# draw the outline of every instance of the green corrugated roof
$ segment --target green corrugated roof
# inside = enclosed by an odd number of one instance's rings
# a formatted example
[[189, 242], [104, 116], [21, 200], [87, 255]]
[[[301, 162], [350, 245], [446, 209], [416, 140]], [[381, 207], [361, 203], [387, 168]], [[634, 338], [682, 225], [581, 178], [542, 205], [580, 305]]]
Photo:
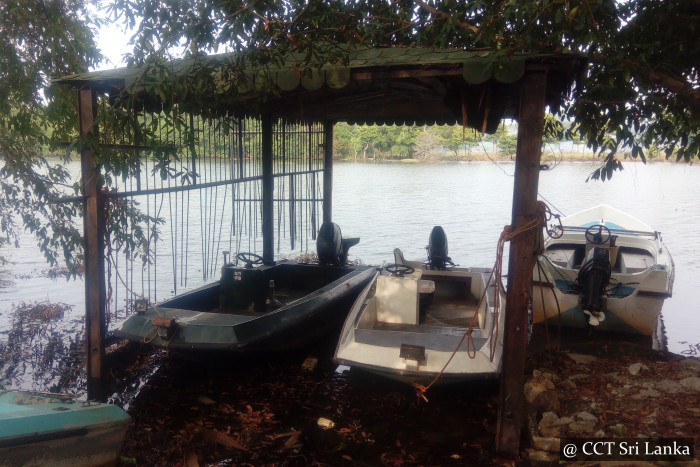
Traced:
[[[418, 48], [372, 48], [349, 51], [347, 65], [324, 64], [302, 75], [297, 69], [304, 64], [306, 53], [293, 53], [288, 55], [283, 66], [266, 66], [250, 67], [246, 73], [254, 85], [264, 79], [267, 85], [271, 79], [282, 91], [290, 91], [301, 85], [308, 90], [318, 89], [325, 84], [334, 89], [338, 89], [347, 85], [351, 78], [351, 71], [393, 67], [417, 67], [453, 65], [462, 65], [464, 79], [471, 84], [478, 84], [491, 79], [506, 83], [517, 81], [523, 75], [525, 62], [528, 56], [520, 55], [505, 59], [488, 52], [478, 52], [450, 49]], [[76, 85], [89, 84], [127, 87], [139, 79], [143, 73], [143, 68], [117, 68], [117, 69], [83, 73], [61, 77], [53, 82]], [[177, 59], [163, 66], [169, 70], [169, 75], [179, 77], [193, 69], [196, 63], [203, 63], [209, 66], [229, 63], [238, 58], [233, 54], [220, 54], [197, 59]], [[249, 85], [241, 85], [238, 92], [245, 93], [253, 90]]]
[[[284, 60], [240, 69], [241, 55], [223, 54], [175, 60], [146, 68], [123, 68], [71, 75], [54, 81], [63, 84], [94, 87], [115, 96], [127, 92], [138, 97], [144, 106], [157, 109], [164, 105], [179, 103], [188, 111], [206, 113], [268, 114], [280, 118], [320, 121], [325, 120], [377, 123], [411, 123], [422, 124], [462, 122], [481, 131], [494, 132], [502, 117], [517, 117], [520, 92], [519, 81], [529, 63], [547, 69], [547, 105], [558, 107], [585, 62], [575, 55], [539, 55], [517, 54], [509, 57], [499, 54], [451, 49], [397, 47], [352, 49], [322, 43], [312, 57], [333, 56], [334, 63], [308, 62], [306, 53], [289, 53]], [[159, 85], [169, 80], [183, 84], [174, 92]], [[251, 54], [270, 59], [275, 55], [265, 50], [253, 50]]]

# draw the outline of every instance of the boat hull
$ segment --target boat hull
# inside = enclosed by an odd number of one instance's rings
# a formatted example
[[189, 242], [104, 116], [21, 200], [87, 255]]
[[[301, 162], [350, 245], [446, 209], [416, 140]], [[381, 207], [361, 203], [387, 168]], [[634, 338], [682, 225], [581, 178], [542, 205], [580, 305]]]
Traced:
[[100, 466], [115, 465], [129, 425], [129, 416], [120, 408], [109, 404], [87, 403], [40, 394], [12, 391], [0, 392], [0, 466]]
[[[601, 331], [651, 336], [654, 332], [666, 297], [640, 293], [636, 291], [632, 294], [622, 298], [615, 298], [609, 297], [605, 299], [605, 320], [595, 327]], [[580, 310], [578, 294], [564, 293], [565, 288], [553, 286], [547, 285], [533, 285], [533, 323], [576, 328], [586, 328], [590, 326], [588, 316]]]
[[661, 235], [637, 219], [608, 206], [602, 205], [563, 219], [564, 235], [560, 238], [548, 238], [545, 242], [545, 250], [534, 267], [532, 301], [534, 323], [576, 328], [585, 328], [591, 326], [590, 316], [583, 311], [582, 292], [578, 282], [578, 275], [583, 261], [590, 248], [596, 245], [587, 244], [585, 233], [587, 228], [601, 225], [609, 228], [616, 238], [614, 247], [606, 246], [611, 260], [610, 284], [601, 296], [603, 320], [594, 326], [601, 331], [649, 336], [654, 333], [665, 299], [671, 296], [674, 276], [674, 265], [670, 254], [661, 241]]
[[[338, 331], [353, 301], [372, 276], [374, 268], [364, 266], [352, 268], [337, 268], [285, 262], [275, 266], [280, 269], [260, 269], [258, 273], [276, 277], [280, 287], [285, 283], [279, 273], [283, 269], [284, 277], [291, 277], [312, 289], [285, 305], [266, 311], [256, 311], [252, 305], [245, 309], [226, 309], [225, 302], [230, 294], [218, 283], [211, 284], [166, 302], [141, 314], [131, 316], [115, 334], [119, 337], [160, 347], [190, 351], [229, 351], [234, 352], [291, 350], [305, 346], [332, 331]], [[312, 285], [319, 276], [327, 277], [331, 270], [333, 275], [319, 288]], [[159, 322], [168, 324], [167, 329], [154, 324]]]
[[[411, 300], [401, 296], [401, 279], [389, 278], [396, 283], [383, 284], [379, 274], [358, 297], [344, 325], [333, 362], [409, 384], [435, 385], [496, 378], [500, 373], [502, 351], [503, 313], [494, 313], [494, 286], [487, 287], [485, 302], [480, 302], [491, 271], [464, 268], [447, 271], [418, 270], [420, 263], [408, 263], [416, 266], [418, 282], [426, 280], [434, 286], [434, 291], [427, 294], [409, 292]], [[378, 288], [390, 291], [386, 302]], [[391, 310], [393, 303], [401, 304], [401, 310]], [[459, 292], [458, 287], [466, 287], [467, 293]], [[410, 355], [411, 351], [420, 353], [418, 357]], [[411, 301], [414, 297], [417, 302], [414, 308]], [[500, 296], [503, 310], [504, 297]], [[400, 316], [407, 308], [409, 313]]]

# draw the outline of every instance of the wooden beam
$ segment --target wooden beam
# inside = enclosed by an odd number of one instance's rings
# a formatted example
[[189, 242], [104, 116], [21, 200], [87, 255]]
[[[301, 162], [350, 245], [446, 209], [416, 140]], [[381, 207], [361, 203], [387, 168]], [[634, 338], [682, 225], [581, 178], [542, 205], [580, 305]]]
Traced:
[[[81, 153], [81, 177], [83, 200], [85, 275], [86, 333], [87, 363], [87, 399], [104, 400], [106, 396], [103, 381], [104, 340], [105, 334], [105, 293], [104, 238], [105, 216], [99, 169], [95, 161], [95, 156], [92, 150], [86, 147]], [[97, 116], [96, 93], [93, 88], [80, 88], [78, 92], [80, 137], [98, 138], [97, 128], [94, 124]]]
[[356, 81], [365, 80], [383, 80], [406, 79], [413, 79], [427, 77], [462, 76], [463, 70], [462, 65], [453, 65], [448, 67], [428, 69], [422, 68], [417, 68], [392, 71], [356, 71], [352, 72], [351, 79]]
[[273, 132], [272, 117], [268, 114], [262, 116], [261, 122], [262, 130], [262, 213], [263, 247], [263, 264], [274, 264], [274, 187], [273, 160]]
[[333, 166], [332, 158], [333, 154], [333, 123], [329, 121], [324, 121], [324, 161], [323, 184], [323, 222], [332, 222], [332, 200]]
[[[524, 396], [523, 388], [528, 324], [527, 310], [530, 282], [532, 278], [535, 237], [535, 230], [529, 230], [511, 239], [508, 272], [508, 287], [507, 291], [502, 373], [500, 379], [500, 401], [498, 417], [496, 446], [499, 453], [515, 457], [519, 451], [519, 443], [523, 424]], [[520, 105], [512, 214], [512, 230], [517, 230], [533, 220], [537, 214], [537, 198], [540, 156], [544, 121], [545, 99], [547, 73], [541, 70], [528, 70], [523, 78]]]

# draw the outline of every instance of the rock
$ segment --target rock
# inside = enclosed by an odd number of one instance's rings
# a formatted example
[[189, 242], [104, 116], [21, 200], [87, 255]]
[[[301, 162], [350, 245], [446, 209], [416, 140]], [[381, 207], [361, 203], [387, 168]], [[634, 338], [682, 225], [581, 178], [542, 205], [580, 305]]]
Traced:
[[541, 375], [542, 377], [547, 379], [553, 382], [555, 382], [559, 380], [559, 376], [552, 373], [546, 372], [542, 372]]
[[554, 453], [545, 451], [541, 451], [530, 449], [526, 449], [528, 459], [533, 462], [541, 462], [545, 463], [558, 462], [559, 460], [559, 453]]
[[576, 416], [576, 418], [582, 421], [591, 421], [595, 423], [597, 423], [599, 420], [596, 416], [586, 411], [581, 411], [583, 412], [579, 412]]
[[317, 421], [317, 425], [320, 427], [325, 430], [333, 428], [335, 424], [332, 420], [322, 417], [320, 417]]
[[663, 380], [656, 383], [656, 389], [669, 394], [674, 394], [682, 391], [683, 389], [681, 385], [678, 381], [672, 380]]
[[538, 413], [549, 412], [554, 412], [559, 410], [560, 406], [560, 399], [558, 393], [554, 391], [545, 390], [537, 394], [532, 403]]
[[592, 435], [596, 438], [605, 438], [606, 436], [605, 430], [601, 429], [597, 431]]
[[593, 432], [597, 423], [591, 420], [583, 420], [579, 421], [575, 421], [569, 424], [569, 428], [570, 432], [580, 434], [589, 434]]
[[533, 436], [532, 440], [534, 448], [540, 451], [555, 452], [559, 453], [560, 447], [560, 438], [548, 438]]
[[588, 364], [597, 361], [597, 357], [591, 355], [571, 353], [569, 353], [566, 355], [577, 363], [582, 364]]
[[578, 388], [576, 384], [571, 380], [570, 379], [566, 379], [562, 381], [559, 384], [560, 389], [567, 391], [573, 391], [577, 389]]
[[318, 358], [309, 357], [304, 360], [301, 367], [303, 371], [312, 372], [315, 368], [318, 362]]
[[538, 431], [542, 437], [549, 437], [556, 438], [560, 437], [561, 428], [570, 424], [572, 419], [568, 417], [559, 418], [557, 414], [553, 412], [545, 412], [538, 425]]
[[212, 405], [216, 403], [214, 400], [206, 396], [202, 395], [201, 395], [197, 397], [197, 400], [201, 403], [207, 405]]
[[632, 375], [636, 375], [641, 371], [643, 370], [648, 371], [649, 369], [642, 363], [636, 363], [631, 365], [628, 369], [628, 372]]
[[696, 358], [686, 358], [682, 360], [679, 363], [684, 369], [692, 371], [700, 372], [700, 360]]
[[658, 391], [653, 389], [646, 389], [642, 390], [637, 394], [631, 397], [634, 399], [655, 398], [660, 396], [662, 394]]
[[524, 393], [527, 401], [534, 404], [534, 401], [539, 394], [544, 391], [552, 391], [556, 388], [552, 381], [541, 376], [533, 376], [525, 383], [524, 388]]
[[680, 385], [684, 388], [688, 390], [695, 391], [700, 391], [700, 377], [697, 377], [693, 376], [695, 377], [690, 377], [680, 380]]

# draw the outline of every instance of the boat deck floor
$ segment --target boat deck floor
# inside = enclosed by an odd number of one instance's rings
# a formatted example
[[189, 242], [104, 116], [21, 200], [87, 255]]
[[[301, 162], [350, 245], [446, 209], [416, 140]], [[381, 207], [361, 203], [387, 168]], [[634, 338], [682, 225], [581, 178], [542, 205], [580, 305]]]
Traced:
[[468, 327], [472, 322], [478, 327], [478, 321], [475, 317], [477, 310], [476, 305], [472, 306], [458, 305], [439, 304], [430, 307], [423, 312], [420, 317], [420, 324], [437, 326]]
[[475, 316], [478, 309], [478, 301], [475, 297], [472, 296], [458, 301], [452, 300], [442, 300], [438, 297], [422, 301], [420, 308], [420, 324], [426, 325], [437, 326], [467, 327], [473, 324], [478, 328], [478, 320]]

